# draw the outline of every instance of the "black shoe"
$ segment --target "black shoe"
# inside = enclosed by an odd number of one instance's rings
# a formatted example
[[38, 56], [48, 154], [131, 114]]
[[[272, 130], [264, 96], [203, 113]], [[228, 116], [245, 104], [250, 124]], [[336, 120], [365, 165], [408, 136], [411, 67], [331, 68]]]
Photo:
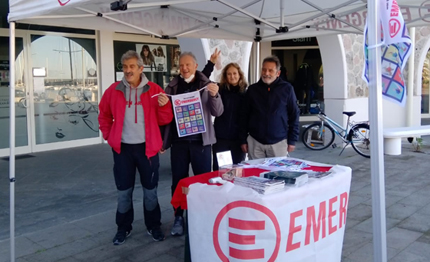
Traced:
[[147, 232], [150, 235], [152, 235], [153, 240], [158, 242], [159, 241], [163, 241], [165, 238], [165, 236], [160, 227], [156, 227], [152, 229], [148, 229]]
[[171, 235], [174, 236], [182, 236], [184, 233], [184, 224], [183, 217], [179, 216], [176, 216], [171, 230]]
[[131, 231], [118, 230], [114, 238], [113, 239], [113, 244], [116, 245], [120, 245], [124, 243], [125, 243], [126, 238], [131, 235]]

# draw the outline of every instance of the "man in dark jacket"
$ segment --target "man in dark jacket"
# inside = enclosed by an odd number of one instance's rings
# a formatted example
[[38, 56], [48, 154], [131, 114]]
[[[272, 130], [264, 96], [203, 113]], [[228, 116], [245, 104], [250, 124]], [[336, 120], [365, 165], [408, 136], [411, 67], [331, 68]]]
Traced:
[[279, 78], [281, 65], [279, 59], [275, 56], [264, 58], [262, 69], [261, 78], [257, 83], [250, 86], [246, 92], [245, 101], [241, 116], [241, 131], [240, 138], [242, 142], [242, 150], [247, 153], [250, 159], [285, 156], [295, 149], [295, 142], [298, 141], [299, 133], [299, 110], [293, 86]]
[[[201, 72], [197, 70], [197, 64], [195, 56], [189, 52], [185, 52], [180, 55], [179, 61], [180, 65], [180, 75], [174, 78], [165, 89], [166, 94], [173, 95], [199, 91], [201, 99], [203, 115], [203, 119], [206, 128], [206, 132], [185, 136], [179, 136], [176, 127], [176, 119], [166, 126], [163, 132], [163, 148], [161, 152], [171, 147], [172, 188], [172, 196], [180, 179], [182, 179], [189, 176], [189, 165], [191, 164], [194, 175], [206, 173], [211, 171], [211, 145], [216, 143], [215, 133], [212, 121], [212, 116], [220, 116], [223, 112], [223, 104], [220, 96], [218, 92], [218, 85], [212, 82]], [[180, 236], [184, 234], [183, 225], [183, 210], [178, 207], [175, 211], [175, 220], [171, 231], [171, 235], [176, 236]]]

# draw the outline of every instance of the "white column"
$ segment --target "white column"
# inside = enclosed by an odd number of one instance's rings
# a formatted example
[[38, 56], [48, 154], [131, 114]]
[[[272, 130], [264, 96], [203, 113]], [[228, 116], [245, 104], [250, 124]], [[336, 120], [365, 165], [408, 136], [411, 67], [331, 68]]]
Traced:
[[[345, 127], [347, 119], [341, 112], [351, 109], [351, 111], [357, 111], [352, 104], [348, 106], [348, 93], [347, 74], [348, 70], [346, 62], [345, 54], [342, 37], [339, 35], [329, 35], [325, 36], [320, 36], [317, 38], [320, 50], [324, 72], [324, 110], [327, 115], [338, 123]], [[336, 137], [336, 143], [341, 145], [342, 141], [341, 138]], [[364, 107], [359, 107], [365, 112], [367, 121], [367, 109]], [[360, 117], [354, 115], [354, 119], [359, 119]]]
[[114, 32], [108, 31], [97, 31], [98, 51], [99, 49], [97, 61], [98, 67], [97, 74], [99, 77], [99, 98], [101, 98], [101, 94], [116, 80], [115, 75], [115, 65], [114, 59], [113, 36]]
[[254, 42], [253, 45], [252, 54], [254, 59], [253, 63], [254, 65], [253, 72], [254, 78], [252, 83], [255, 83], [259, 81], [260, 77], [261, 58], [260, 55], [260, 42]]
[[[413, 102], [414, 90], [415, 62], [415, 49], [416, 48], [412, 48], [408, 63], [408, 79], [406, 96], [406, 104], [407, 116], [406, 120], [407, 126], [413, 126], [414, 122], [414, 109]], [[409, 34], [411, 38], [411, 47], [415, 47], [415, 27], [413, 27], [409, 29]]]

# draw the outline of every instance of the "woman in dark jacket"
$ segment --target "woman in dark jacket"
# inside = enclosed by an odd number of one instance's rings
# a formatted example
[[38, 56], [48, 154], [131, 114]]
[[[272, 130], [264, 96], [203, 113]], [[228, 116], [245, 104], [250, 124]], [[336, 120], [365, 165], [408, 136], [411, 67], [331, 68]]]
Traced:
[[216, 153], [226, 151], [231, 151], [233, 163], [235, 164], [239, 163], [245, 159], [245, 153], [242, 152], [239, 140], [238, 141], [239, 131], [239, 119], [240, 109], [244, 99], [244, 95], [247, 87], [247, 83], [244, 77], [244, 74], [237, 63], [230, 63], [225, 66], [222, 72], [219, 91], [224, 107], [224, 111], [222, 115], [215, 118], [214, 126], [217, 143], [213, 145], [212, 149], [213, 151], [213, 170], [218, 170], [219, 168], [216, 156]]

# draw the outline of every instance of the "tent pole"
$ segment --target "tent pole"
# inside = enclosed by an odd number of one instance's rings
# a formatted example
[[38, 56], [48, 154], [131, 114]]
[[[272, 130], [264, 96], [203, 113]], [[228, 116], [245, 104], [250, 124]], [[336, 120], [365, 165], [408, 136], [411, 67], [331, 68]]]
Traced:
[[10, 110], [10, 147], [9, 168], [10, 190], [10, 256], [11, 262], [15, 262], [15, 22], [10, 22], [9, 27], [10, 34], [9, 37], [9, 74], [10, 96], [9, 106]]
[[[408, 78], [407, 89], [406, 96], [407, 94], [406, 101], [407, 116], [406, 123], [407, 121], [407, 126], [412, 126], [414, 125], [413, 112], [414, 107], [413, 104], [414, 84], [415, 66], [415, 48], [411, 48], [411, 53], [408, 60]], [[411, 45], [415, 47], [415, 27], [413, 27], [409, 29], [409, 33], [411, 40]]]
[[280, 0], [280, 27], [284, 27], [284, 0]]
[[369, 75], [369, 114], [371, 133], [370, 131], [371, 151], [371, 178], [372, 200], [373, 245], [374, 254], [373, 261], [378, 262], [387, 262], [386, 232], [385, 201], [385, 192], [383, 144], [382, 129], [383, 131], [383, 123], [382, 90], [381, 67], [381, 47], [376, 45], [381, 41], [380, 15], [381, 0], [368, 0], [368, 37]]
[[225, 5], [233, 9], [238, 11], [239, 12], [265, 24], [268, 26], [274, 28], [272, 29], [277, 29], [279, 28], [275, 25], [266, 20], [259, 17], [238, 7], [235, 6], [223, 0], [216, 0], [216, 1]]
[[255, 46], [256, 62], [256, 66], [255, 70], [256, 74], [255, 73], [256, 81], [254, 82], [258, 82], [260, 78], [260, 67], [261, 59], [260, 54], [261, 56], [260, 47], [260, 42], [255, 42]]

